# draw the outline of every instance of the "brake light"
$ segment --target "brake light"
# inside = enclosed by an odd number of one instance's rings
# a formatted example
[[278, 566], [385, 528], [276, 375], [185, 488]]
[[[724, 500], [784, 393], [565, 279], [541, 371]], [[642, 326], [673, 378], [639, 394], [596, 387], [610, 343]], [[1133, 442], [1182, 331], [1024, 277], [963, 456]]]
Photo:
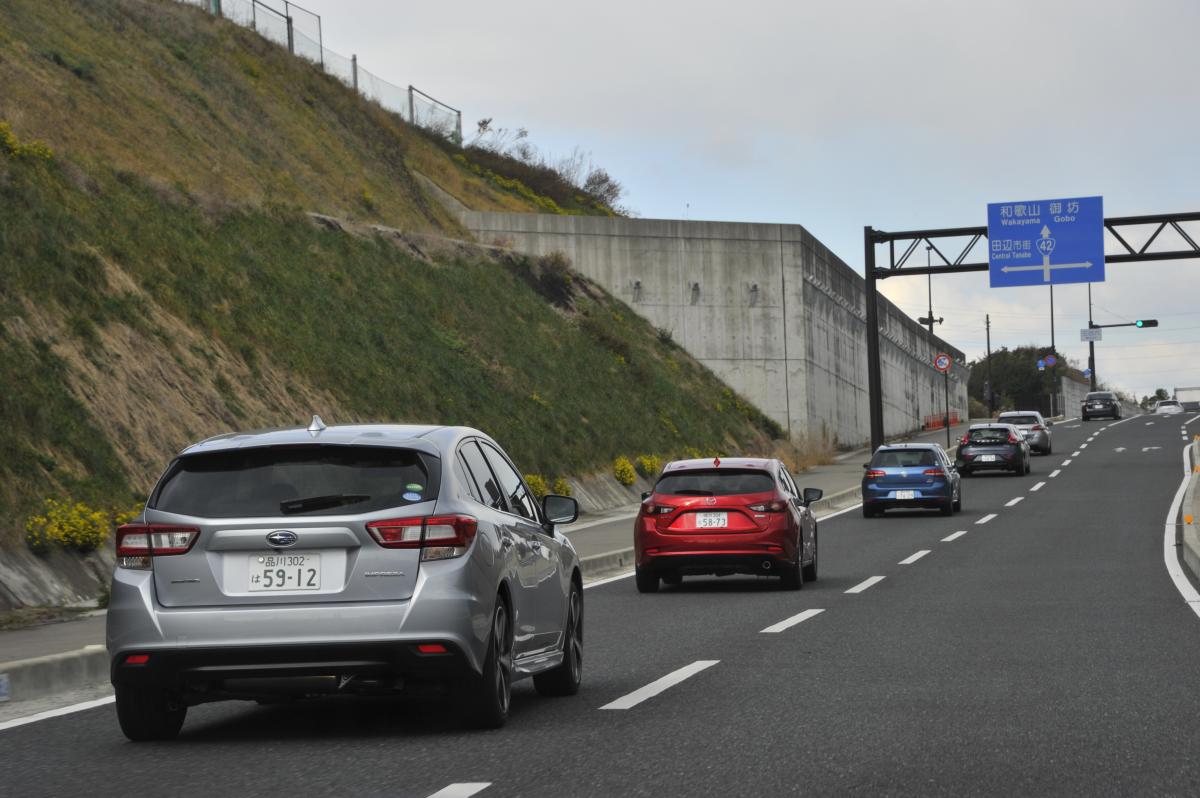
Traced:
[[960, 445], [964, 446], [969, 444], [970, 440], [969, 434], [965, 434], [960, 440]]
[[1016, 444], [1020, 442], [1020, 441], [1016, 435], [1012, 433], [1009, 433], [1008, 442], [1012, 444]]
[[787, 502], [779, 500], [749, 505], [749, 509], [756, 512], [784, 512], [787, 508]]
[[923, 475], [934, 476], [943, 476], [943, 471], [939, 468], [928, 468], [923, 471]]
[[194, 528], [159, 524], [126, 524], [118, 528], [116, 534], [116, 551], [119, 567], [135, 569], [147, 569], [151, 567], [152, 557], [179, 555], [188, 552], [199, 536], [199, 530]]
[[149, 655], [145, 654], [131, 654], [126, 657], [123, 664], [130, 665], [144, 665], [149, 663]]
[[448, 649], [443, 644], [437, 643], [423, 643], [417, 645], [418, 652], [425, 655], [434, 654], [444, 654], [448, 653]]
[[1045, 428], [1042, 425], [1038, 424], [1034, 424], [1032, 427], [1032, 431], [1041, 431]]
[[477, 518], [461, 515], [448, 516], [434, 516], [376, 521], [367, 524], [367, 530], [380, 546], [387, 548], [420, 548], [422, 561], [446, 559], [461, 556], [469, 548], [477, 533]]
[[865, 475], [868, 478], [873, 478], [882, 477], [886, 475], [886, 471], [873, 469], [867, 471]]
[[645, 511], [648, 515], [663, 515], [671, 513], [677, 508], [672, 506], [662, 505], [657, 505], [651, 502], [647, 502], [643, 504]]

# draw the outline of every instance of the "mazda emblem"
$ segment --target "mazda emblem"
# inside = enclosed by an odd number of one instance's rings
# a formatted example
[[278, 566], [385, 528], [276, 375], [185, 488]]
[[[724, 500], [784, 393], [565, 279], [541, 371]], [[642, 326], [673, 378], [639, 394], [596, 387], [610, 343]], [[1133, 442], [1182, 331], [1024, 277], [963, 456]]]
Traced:
[[270, 533], [266, 536], [267, 541], [271, 546], [280, 548], [294, 545], [298, 540], [298, 535], [292, 531], [286, 530], [278, 530]]
[[711, 505], [712, 505], [716, 504], [717, 500], [715, 497], [707, 497], [705, 500], [706, 504]]

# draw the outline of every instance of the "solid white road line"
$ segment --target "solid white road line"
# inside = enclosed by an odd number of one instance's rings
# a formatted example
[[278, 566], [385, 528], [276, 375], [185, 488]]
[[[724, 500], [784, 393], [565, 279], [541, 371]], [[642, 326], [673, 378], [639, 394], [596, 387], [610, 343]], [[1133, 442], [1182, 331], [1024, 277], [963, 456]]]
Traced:
[[1030, 492], [1038, 492], [1041, 488], [1045, 486], [1046, 482], [1042, 481], [1043, 482], [1039, 482], [1030, 488]]
[[1067, 418], [1062, 421], [1057, 423], [1063, 424], [1070, 423], [1068, 422], [1079, 420], [1079, 417], [1070, 417], [1072, 418]]
[[1069, 466], [1072, 462], [1072, 460], [1068, 458], [1063, 461], [1060, 465], [1064, 467]]
[[920, 550], [897, 564], [901, 565], [911, 565], [930, 553], [930, 550]]
[[1200, 414], [1198, 414], [1186, 422], [1185, 421], [1185, 426], [1189, 425], [1196, 421], [1200, 418]]
[[661, 693], [667, 689], [714, 665], [718, 664], [719, 660], [700, 660], [677, 670], [631, 693], [599, 708], [610, 710], [622, 710], [629, 709]]
[[60, 708], [46, 711], [32, 715], [14, 719], [0, 723], [0, 732], [9, 729], [44, 720], [90, 709], [115, 702], [115, 696], [108, 696], [104, 698], [83, 702]]
[[808, 609], [773, 625], [761, 630], [760, 633], [772, 634], [781, 632], [793, 626], [811, 618], [823, 612], [825, 609]]
[[974, 524], [979, 525], [985, 524], [997, 517], [997, 514], [989, 514], [979, 519]]
[[960, 530], [942, 539], [942, 542], [951, 542], [964, 535], [967, 534], [967, 530]]
[[845, 514], [858, 509], [862, 506], [861, 502], [843, 509], [817, 517], [817, 521], [822, 521]]
[[1019, 496], [1012, 499], [1005, 504], [1006, 507], [1010, 507], [1014, 506], [1024, 500], [1025, 496]]
[[491, 785], [491, 782], [482, 782], [478, 783], [457, 783], [451, 784], [435, 793], [428, 798], [468, 798], [477, 794]]
[[1196, 445], [1192, 443], [1184, 447], [1182, 456], [1183, 468], [1183, 477], [1175, 495], [1165, 520], [1163, 542], [1163, 556], [1167, 571], [1177, 589], [1193, 611], [1200, 617], [1200, 595], [1192, 585], [1183, 571], [1175, 544], [1176, 540], [1176, 520], [1191, 477], [1190, 450]]
[[884, 580], [885, 576], [872, 576], [859, 584], [845, 591], [846, 594], [858, 594], [868, 589], [874, 585]]
[[1056, 469], [1050, 473], [1049, 476], [1051, 478], [1057, 477], [1061, 472], [1061, 470], [1060, 469]]

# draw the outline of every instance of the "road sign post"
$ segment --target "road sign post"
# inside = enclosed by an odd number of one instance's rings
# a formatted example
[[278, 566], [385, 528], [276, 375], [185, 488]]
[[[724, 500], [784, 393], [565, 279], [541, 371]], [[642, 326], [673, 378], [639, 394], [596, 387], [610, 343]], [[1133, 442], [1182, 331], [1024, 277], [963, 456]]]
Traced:
[[953, 362], [952, 358], [946, 353], [938, 353], [934, 359], [933, 364], [936, 369], [943, 373], [944, 381], [944, 426], [946, 431], [947, 449], [948, 451], [951, 447], [950, 414], [949, 409], [949, 399], [948, 374]]
[[1104, 220], [1101, 196], [988, 204], [988, 238], [990, 287], [1007, 287], [1104, 281]]

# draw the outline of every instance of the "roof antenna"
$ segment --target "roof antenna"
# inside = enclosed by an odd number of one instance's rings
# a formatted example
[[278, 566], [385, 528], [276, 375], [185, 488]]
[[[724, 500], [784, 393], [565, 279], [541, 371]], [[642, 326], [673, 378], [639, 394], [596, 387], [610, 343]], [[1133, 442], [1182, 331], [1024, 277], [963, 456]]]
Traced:
[[319, 415], [314, 414], [311, 422], [307, 429], [308, 432], [314, 437], [322, 431], [326, 429], [326, 425], [322, 420]]

